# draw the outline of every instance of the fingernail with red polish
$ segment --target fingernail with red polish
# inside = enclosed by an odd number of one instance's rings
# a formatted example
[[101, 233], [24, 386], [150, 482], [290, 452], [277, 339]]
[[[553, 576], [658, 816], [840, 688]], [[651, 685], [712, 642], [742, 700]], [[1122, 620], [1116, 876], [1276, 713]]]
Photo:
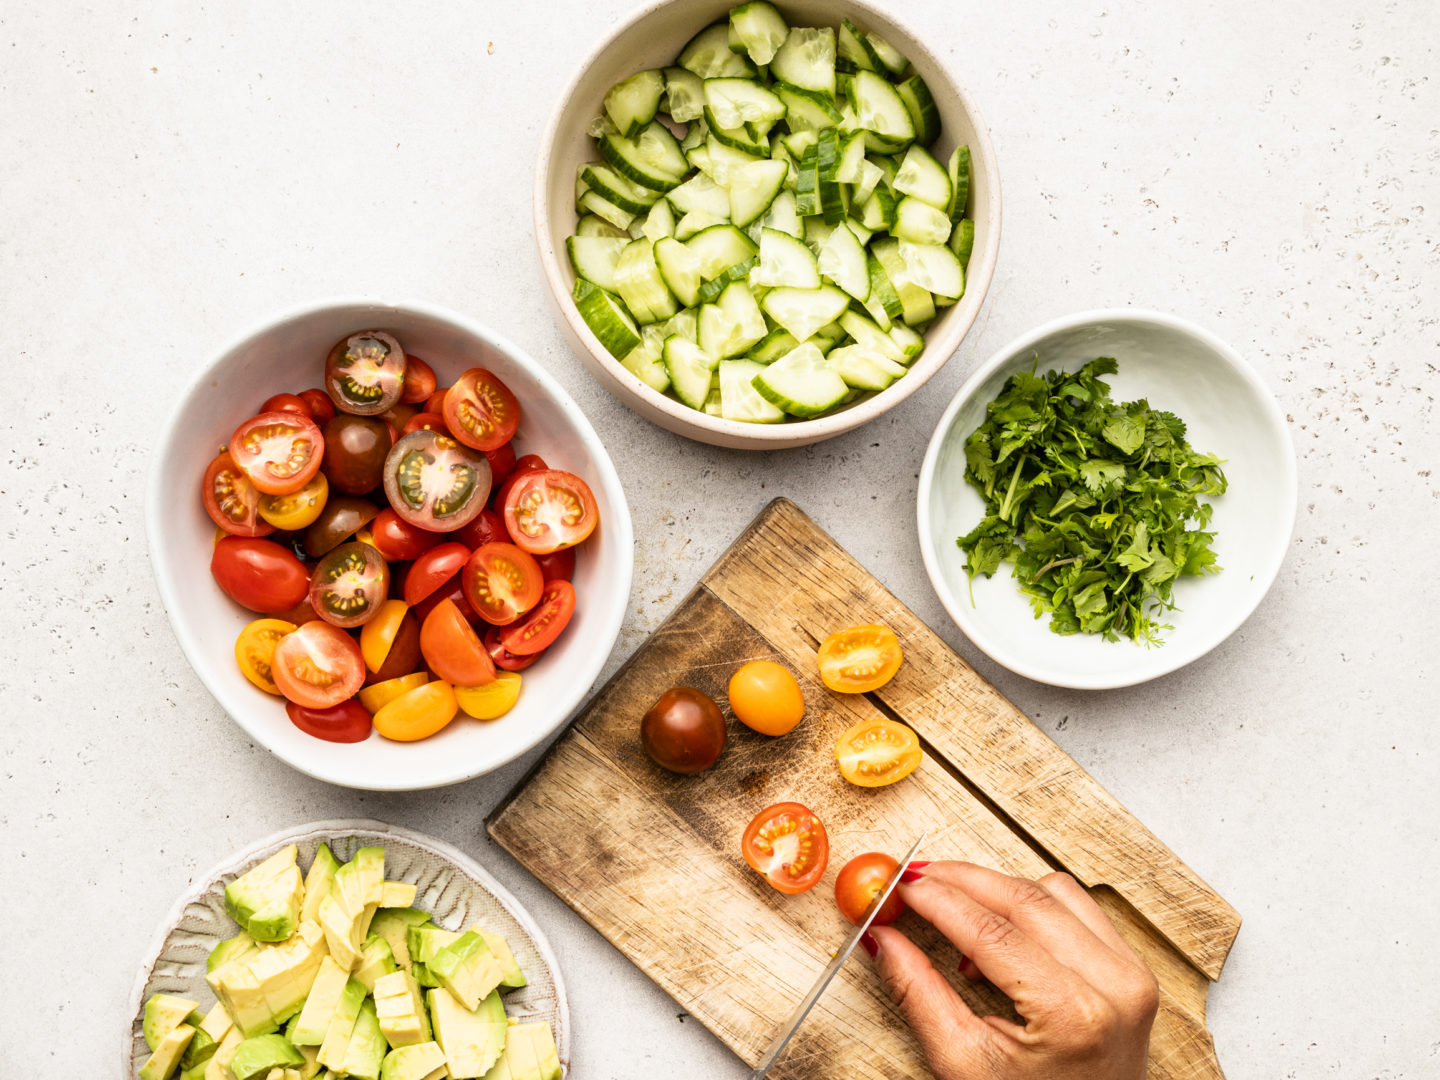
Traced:
[[860, 943], [868, 955], [873, 959], [877, 957], [879, 949], [878, 941], [874, 937], [872, 933], [867, 930], [860, 938]]
[[902, 873], [899, 880], [904, 883], [912, 883], [917, 882], [923, 879], [924, 875], [922, 870], [917, 868], [917, 864], [911, 862]]

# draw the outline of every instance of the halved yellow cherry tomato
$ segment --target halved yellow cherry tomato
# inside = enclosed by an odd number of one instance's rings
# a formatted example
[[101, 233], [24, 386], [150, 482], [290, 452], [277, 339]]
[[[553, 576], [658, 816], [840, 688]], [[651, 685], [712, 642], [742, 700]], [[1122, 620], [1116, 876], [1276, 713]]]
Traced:
[[520, 694], [522, 681], [519, 673], [500, 671], [492, 682], [472, 687], [454, 687], [455, 696], [461, 710], [476, 719], [491, 720], [501, 717], [515, 705]]
[[361, 652], [367, 669], [373, 673], [381, 671], [399, 631], [401, 623], [409, 607], [403, 600], [387, 599], [381, 603], [374, 616], [361, 626], [360, 637]]
[[383, 736], [396, 741], [414, 741], [428, 737], [441, 730], [452, 721], [459, 710], [452, 685], [442, 680], [436, 680], [413, 689], [396, 698], [376, 712], [373, 717], [374, 728]]
[[328, 499], [329, 484], [324, 472], [317, 472], [302, 488], [289, 494], [279, 495], [261, 495], [257, 510], [262, 518], [280, 530], [297, 531], [306, 528], [317, 520]]
[[281, 696], [281, 692], [274, 681], [272, 669], [275, 650], [280, 640], [297, 629], [295, 624], [280, 619], [262, 618], [253, 621], [243, 628], [235, 644], [235, 657], [240, 670], [252, 684], [272, 695]]
[[868, 624], [848, 628], [829, 635], [820, 646], [817, 661], [822, 680], [831, 690], [848, 693], [863, 693], [875, 690], [886, 684], [897, 673], [902, 661], [902, 652], [898, 639], [892, 630], [882, 625]]
[[846, 730], [837, 740], [835, 750], [838, 766], [845, 780], [860, 787], [882, 787], [896, 782], [913, 772], [924, 758], [916, 733], [904, 724], [887, 719], [871, 719], [859, 723]]
[[373, 715], [386, 705], [414, 689], [424, 685], [429, 681], [429, 674], [425, 670], [380, 682], [364, 687], [358, 694], [361, 704]]
[[757, 732], [773, 736], [785, 735], [803, 719], [805, 708], [804, 698], [795, 676], [784, 665], [768, 660], [756, 660], [743, 665], [732, 676], [728, 685], [729, 703], [736, 718]]

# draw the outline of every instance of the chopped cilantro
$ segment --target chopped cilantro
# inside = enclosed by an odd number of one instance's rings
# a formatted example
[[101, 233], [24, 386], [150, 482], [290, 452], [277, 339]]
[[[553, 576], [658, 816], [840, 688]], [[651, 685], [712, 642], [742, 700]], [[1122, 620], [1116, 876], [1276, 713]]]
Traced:
[[1037, 618], [1049, 613], [1051, 629], [1058, 634], [1097, 633], [1112, 641], [1124, 636], [1148, 646], [1162, 644], [1163, 613], [1174, 609], [1172, 585], [1180, 577], [1220, 572], [1208, 527], [1213, 508], [1200, 497], [1222, 495], [1227, 488], [1220, 458], [1191, 449], [1184, 422], [1171, 413], [1152, 409], [1147, 401], [1114, 402], [1103, 376], [1117, 372], [1114, 358], [1097, 358], [1074, 373], [1019, 371], [987, 407], [987, 419], [966, 439], [966, 478], [986, 499], [986, 514], [972, 531], [958, 539], [969, 577], [993, 575], [1003, 562], [1011, 562], [1020, 590], [1029, 596]]

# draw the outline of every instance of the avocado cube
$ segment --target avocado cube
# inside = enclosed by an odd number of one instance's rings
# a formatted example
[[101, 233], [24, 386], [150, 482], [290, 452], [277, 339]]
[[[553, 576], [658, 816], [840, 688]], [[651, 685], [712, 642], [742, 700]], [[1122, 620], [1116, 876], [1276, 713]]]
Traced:
[[505, 1051], [507, 1022], [503, 1004], [498, 991], [492, 991], [474, 1011], [467, 1010], [447, 989], [437, 988], [429, 991], [428, 996], [436, 1040], [444, 1052], [449, 1075], [454, 1080], [471, 1080], [485, 1076]]
[[364, 939], [360, 927], [365, 908], [350, 908], [350, 901], [338, 888], [320, 904], [320, 923], [331, 955], [341, 967], [348, 971], [353, 970], [360, 962], [360, 948]]
[[500, 986], [506, 989], [520, 988], [527, 985], [527, 981], [505, 938], [501, 935], [487, 931], [477, 925], [472, 928], [483, 936], [502, 971], [503, 977]]
[[184, 1066], [182, 1057], [182, 1062], [181, 1071], [176, 1074], [179, 1080], [204, 1080], [205, 1075], [208, 1067], [208, 1060], [202, 1061], [190, 1066]]
[[349, 981], [348, 973], [334, 961], [333, 957], [327, 955], [322, 959], [319, 970], [302, 1009], [289, 1033], [292, 1043], [298, 1047], [307, 1046], [318, 1046], [323, 1042], [332, 1018]]
[[368, 991], [372, 991], [376, 980], [380, 977], [398, 970], [388, 940], [380, 935], [372, 933], [365, 940], [361, 949], [361, 959], [354, 972], [354, 977], [365, 985]]
[[363, 1003], [355, 1024], [341, 1070], [356, 1080], [379, 1080], [382, 1064], [389, 1049], [381, 1031], [375, 1004], [372, 1000], [366, 999]]
[[431, 1041], [430, 1021], [419, 986], [407, 971], [398, 970], [376, 979], [373, 992], [382, 1032], [391, 1049]]
[[263, 942], [281, 942], [293, 933], [300, 920], [304, 891], [303, 879], [297, 863], [298, 848], [292, 843], [255, 866], [226, 886], [225, 899], [227, 911], [243, 930], [256, 940]]
[[218, 1045], [233, 1027], [233, 1023], [223, 1004], [218, 1001], [204, 1017], [199, 1025]]
[[514, 1080], [511, 1073], [508, 1058], [502, 1054], [500, 1059], [496, 1063], [489, 1073], [482, 1080]]
[[348, 979], [331, 1018], [317, 1058], [320, 1064], [335, 1071], [342, 1071], [348, 1046], [365, 997], [364, 985], [352, 979]]
[[481, 934], [474, 931], [467, 931], [456, 940], [440, 949], [426, 964], [428, 971], [442, 986], [450, 991], [467, 1009], [474, 1010], [485, 997], [497, 988], [504, 975]]
[[414, 884], [397, 881], [385, 881], [383, 884], [380, 905], [380, 909], [410, 909], [416, 898], [417, 888]]
[[425, 1042], [393, 1050], [385, 1057], [379, 1080], [438, 1080], [446, 1075], [446, 1058], [436, 1042]]
[[254, 950], [258, 945], [250, 936], [242, 931], [234, 937], [220, 942], [212, 949], [207, 959], [207, 972], [212, 972], [225, 963], [238, 958]]
[[250, 968], [248, 956], [223, 965], [207, 976], [207, 981], [239, 1032], [242, 1039], [276, 1030], [276, 1022], [266, 1002], [258, 979]]
[[513, 1026], [517, 1033], [523, 1032], [529, 1039], [534, 1050], [539, 1070], [540, 1080], [561, 1080], [562, 1069], [552, 1029], [548, 1021], [538, 1021]]
[[189, 1014], [197, 1008], [197, 1003], [176, 995], [157, 992], [146, 1001], [142, 1024], [142, 1033], [152, 1053], [168, 1033], [186, 1021]]
[[304, 922], [285, 943], [260, 948], [245, 960], [258, 983], [273, 1022], [279, 1024], [300, 1011], [327, 954], [325, 938], [319, 927], [310, 922]]
[[527, 1032], [519, 1029], [524, 1026], [519, 1024], [507, 1027], [505, 1052], [503, 1058], [508, 1068], [512, 1080], [541, 1080], [540, 1068], [533, 1041]]
[[273, 1068], [286, 1069], [304, 1064], [304, 1056], [281, 1034], [266, 1034], [244, 1040], [236, 1049], [228, 1065], [234, 1080], [254, 1080], [265, 1077]]
[[409, 968], [412, 962], [408, 941], [408, 929], [412, 926], [430, 925], [430, 917], [427, 913], [408, 907], [392, 908], [382, 907], [372, 920], [371, 931], [385, 937], [390, 945], [394, 959], [400, 967]]
[[318, 921], [319, 905], [330, 894], [339, 864], [327, 844], [321, 843], [318, 848], [304, 881], [304, 897], [301, 913], [301, 920]]
[[229, 1064], [240, 1044], [245, 1040], [238, 1027], [231, 1026], [219, 1042], [215, 1053], [205, 1065], [204, 1080], [233, 1080], [229, 1068]]
[[176, 1069], [195, 1032], [196, 1028], [183, 1023], [168, 1030], [158, 1041], [150, 1057], [139, 1072], [139, 1080], [166, 1080]]
[[429, 963], [440, 949], [461, 937], [459, 933], [445, 930], [432, 926], [419, 926], [411, 928], [408, 934], [409, 946], [412, 962], [412, 971], [418, 984], [425, 987], [433, 987], [440, 984], [429, 970]]
[[182, 1057], [180, 1065], [183, 1073], [207, 1061], [213, 1054], [218, 1042], [204, 1027], [206, 1016], [197, 1010], [192, 1011], [184, 1022], [195, 1028], [195, 1032]]

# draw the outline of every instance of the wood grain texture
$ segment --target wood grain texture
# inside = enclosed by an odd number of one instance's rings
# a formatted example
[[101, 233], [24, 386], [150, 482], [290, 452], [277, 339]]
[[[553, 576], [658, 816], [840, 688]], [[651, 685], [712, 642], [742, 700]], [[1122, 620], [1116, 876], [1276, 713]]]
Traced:
[[[1149, 1066], [1152, 1080], [1223, 1080], [1203, 1018], [1208, 979], [1217, 976], [1240, 923], [1235, 912], [1038, 729], [984, 681], [792, 503], [774, 501], [595, 699], [489, 821], [492, 836], [748, 1063], [756, 1060], [848, 929], [832, 903], [833, 874], [853, 854], [903, 847], [928, 828], [927, 858], [961, 857], [1033, 878], [1061, 866], [1083, 881], [1158, 975], [1163, 992]], [[782, 740], [760, 736], [731, 719], [727, 751], [714, 768], [695, 777], [680, 777], [654, 766], [639, 747], [638, 719], [668, 686], [692, 685], [725, 704], [727, 679], [739, 664], [758, 657], [780, 660], [800, 678], [807, 702], [807, 720]], [[929, 1077], [918, 1046], [868, 963], [851, 962], [828, 991], [772, 1073], [777, 1079]], [[832, 865], [821, 885], [798, 898], [778, 895], [743, 863], [737, 838], [756, 810], [783, 799], [804, 802], [826, 822]], [[908, 659], [895, 680], [875, 696], [833, 695], [815, 677], [816, 642], [834, 630], [863, 620], [887, 623], [900, 635]], [[891, 787], [866, 791], [845, 783], [832, 763], [838, 733], [863, 717], [889, 714], [909, 722], [926, 742], [927, 759], [911, 778]], [[1004, 995], [961, 979], [954, 947], [911, 913], [899, 922], [977, 1012], [1014, 1015]]]

